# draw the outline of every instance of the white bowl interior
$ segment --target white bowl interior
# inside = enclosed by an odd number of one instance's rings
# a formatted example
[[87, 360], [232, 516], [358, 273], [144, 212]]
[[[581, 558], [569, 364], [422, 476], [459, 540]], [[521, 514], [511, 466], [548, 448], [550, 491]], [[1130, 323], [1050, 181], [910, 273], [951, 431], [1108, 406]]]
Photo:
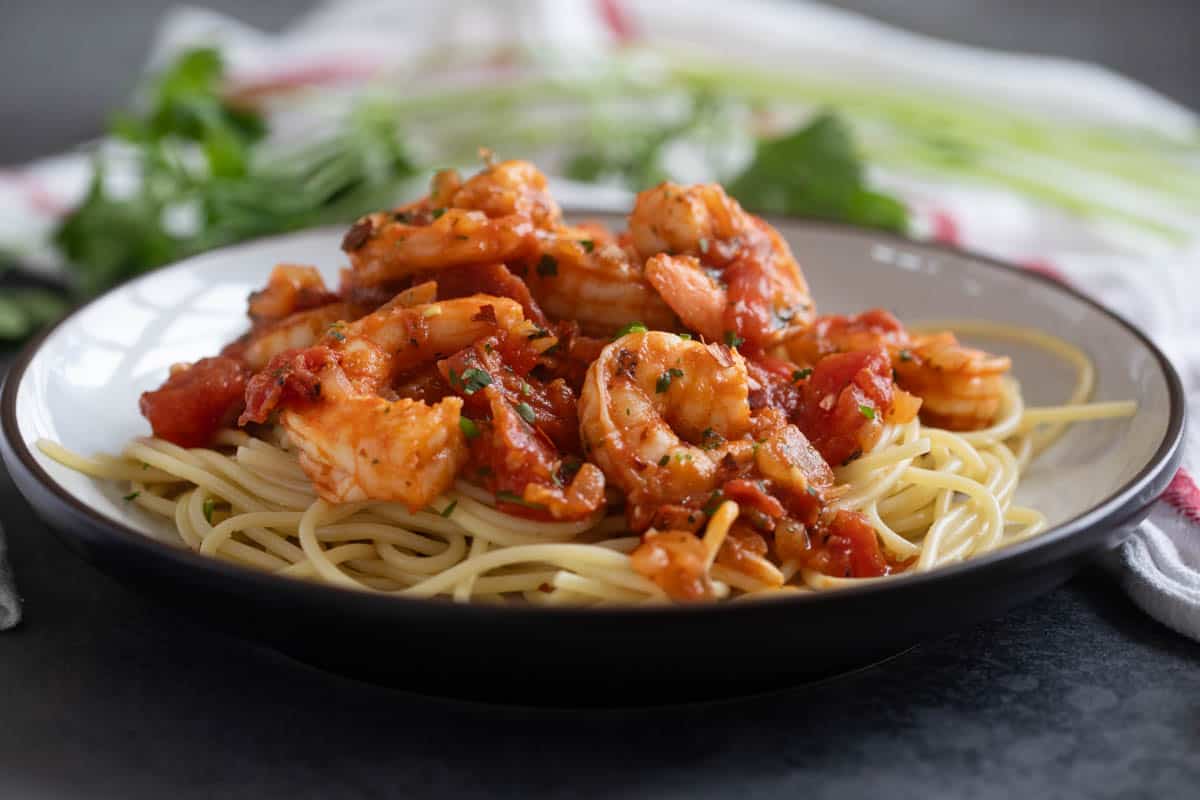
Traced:
[[[1098, 365], [1096, 400], [1137, 400], [1139, 413], [1130, 419], [1078, 424], [1036, 461], [1021, 483], [1017, 498], [1044, 511], [1054, 525], [1087, 512], [1124, 485], [1151, 460], [1167, 431], [1169, 410], [1168, 381], [1153, 353], [1123, 325], [1072, 295], [1015, 271], [999, 270], [971, 258], [839, 229], [785, 223], [781, 228], [801, 262], [822, 312], [852, 312], [882, 306], [907, 322], [952, 318], [979, 319], [1038, 328], [1083, 347]], [[322, 230], [267, 239], [199, 256], [132, 282], [98, 300], [54, 330], [34, 356], [17, 391], [16, 406], [19, 432], [37, 461], [62, 487], [101, 514], [166, 541], [178, 542], [168, 525], [122, 500], [123, 488], [83, 476], [52, 461], [34, 446], [43, 436], [79, 453], [118, 453], [129, 439], [149, 432], [137, 409], [138, 396], [161, 383], [170, 364], [211, 355], [246, 328], [244, 310], [247, 293], [263, 284], [270, 269], [279, 262], [316, 264], [332, 284], [344, 261], [340, 249], [341, 231]], [[1043, 352], [1008, 342], [976, 341], [994, 351], [1010, 354], [1028, 404], [1062, 403], [1074, 383], [1073, 369]]]

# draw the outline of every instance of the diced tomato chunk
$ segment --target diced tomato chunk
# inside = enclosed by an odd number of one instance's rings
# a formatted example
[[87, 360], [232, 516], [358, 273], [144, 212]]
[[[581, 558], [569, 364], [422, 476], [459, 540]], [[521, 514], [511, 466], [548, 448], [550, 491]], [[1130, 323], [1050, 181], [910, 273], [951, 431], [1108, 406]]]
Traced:
[[801, 406], [795, 418], [797, 424], [829, 464], [835, 467], [844, 465], [871, 448], [877, 440], [893, 403], [894, 389], [890, 359], [882, 348], [834, 354], [821, 359], [803, 386]]
[[142, 394], [139, 403], [140, 412], [150, 422], [154, 435], [183, 447], [201, 447], [209, 444], [217, 432], [234, 421], [242, 408], [249, 369], [240, 360], [224, 357], [204, 358], [189, 366], [175, 370], [159, 388]]

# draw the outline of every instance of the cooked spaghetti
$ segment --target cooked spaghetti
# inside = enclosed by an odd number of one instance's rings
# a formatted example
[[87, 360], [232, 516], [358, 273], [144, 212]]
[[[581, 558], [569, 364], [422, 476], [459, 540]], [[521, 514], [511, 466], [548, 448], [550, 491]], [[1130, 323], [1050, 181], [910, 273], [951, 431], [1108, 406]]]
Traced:
[[799, 266], [781, 236], [714, 186], [661, 185], [639, 195], [626, 233], [566, 225], [535, 167], [504, 161], [463, 182], [454, 172], [438, 173], [428, 198], [357, 221], [342, 242], [351, 263], [337, 292], [327, 289], [316, 269], [281, 264], [249, 302], [250, 331], [215, 357], [175, 367], [160, 389], [143, 394], [141, 408], [156, 435], [131, 442], [120, 456], [83, 457], [43, 440], [45, 454], [90, 476], [129, 483], [128, 501], [170, 521], [183, 544], [199, 553], [279, 574], [362, 590], [464, 601], [579, 605], [703, 600], [822, 589], [958, 562], [1035, 535], [1047, 525], [1042, 513], [1013, 502], [1020, 473], [1071, 422], [1131, 415], [1132, 403], [1087, 403], [1095, 379], [1092, 364], [1078, 348], [1043, 334], [975, 323], [948, 324], [959, 332], [1022, 339], [1063, 357], [1077, 372], [1076, 388], [1063, 406], [1026, 409], [1008, 359], [966, 347], [950, 331], [915, 332], [879, 309], [850, 317], [818, 315]]

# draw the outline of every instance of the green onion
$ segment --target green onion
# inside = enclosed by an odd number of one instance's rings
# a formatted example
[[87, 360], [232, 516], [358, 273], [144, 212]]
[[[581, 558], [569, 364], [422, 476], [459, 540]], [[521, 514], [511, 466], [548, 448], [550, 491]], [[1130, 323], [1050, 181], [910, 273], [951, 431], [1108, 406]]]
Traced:
[[660, 375], [657, 380], [655, 385], [656, 393], [664, 393], [668, 391], [673, 378], [680, 378], [684, 375], [683, 371], [677, 368], [671, 368]]
[[645, 333], [648, 329], [642, 322], [631, 322], [619, 329], [613, 337], [614, 340], [619, 339], [631, 333]]
[[467, 439], [472, 439], [476, 437], [480, 434], [480, 430], [474, 421], [464, 416], [460, 416], [459, 421], [459, 425], [460, 429]]
[[532, 424], [535, 422], [536, 417], [533, 409], [527, 402], [520, 402], [514, 406], [516, 411], [527, 423]]

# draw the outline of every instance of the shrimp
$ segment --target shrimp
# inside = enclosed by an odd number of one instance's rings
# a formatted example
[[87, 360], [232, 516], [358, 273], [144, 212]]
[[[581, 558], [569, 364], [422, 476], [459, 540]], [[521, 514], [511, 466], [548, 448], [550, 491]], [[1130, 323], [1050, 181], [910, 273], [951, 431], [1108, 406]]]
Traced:
[[898, 384], [923, 400], [921, 414], [927, 424], [952, 430], [975, 430], [992, 424], [1000, 410], [1004, 395], [1003, 381], [1012, 364], [1008, 356], [995, 356], [979, 350], [963, 346], [951, 332], [914, 336], [909, 348], [900, 351], [893, 361]]
[[331, 324], [340, 320], [355, 319], [363, 313], [355, 304], [340, 302], [338, 295], [328, 290], [320, 274], [314, 267], [280, 264], [273, 269], [264, 288], [249, 294], [248, 315], [252, 321], [251, 330], [221, 350], [221, 356], [242, 360], [253, 370], [262, 369], [277, 353], [313, 345]]
[[491, 218], [518, 217], [527, 219], [540, 229], [553, 230], [561, 224], [562, 216], [560, 208], [549, 192], [544, 174], [528, 161], [510, 160], [488, 165], [461, 185], [456, 172], [452, 177], [444, 174], [435, 178], [433, 195], [438, 201], [445, 200], [449, 207], [481, 211]]
[[328, 290], [320, 273], [315, 267], [289, 264], [279, 264], [272, 271], [264, 288], [251, 293], [248, 302], [248, 315], [256, 325], [280, 320], [297, 312], [324, 306], [338, 301], [336, 294]]
[[746, 368], [741, 356], [718, 344], [707, 345], [663, 332], [630, 333], [606, 347], [588, 371], [578, 405], [585, 450], [611, 481], [626, 494], [632, 509], [679, 503], [711, 493], [721, 480], [723, 462], [744, 463], [752, 456], [752, 442], [744, 437], [751, 429]]
[[238, 344], [241, 348], [241, 356], [252, 370], [261, 370], [276, 355], [285, 351], [307, 347], [315, 344], [328, 329], [337, 322], [354, 319], [357, 315], [356, 310], [349, 304], [339, 302], [303, 311], [299, 311], [250, 333], [246, 339]]
[[652, 260], [646, 270], [647, 279], [688, 326], [710, 340], [744, 340], [754, 347], [766, 347], [809, 325], [815, 312], [808, 285], [786, 242], [769, 224], [745, 211], [716, 184], [682, 186], [665, 182], [639, 194], [629, 220], [633, 244], [640, 257]]
[[449, 208], [434, 210], [430, 224], [412, 224], [410, 217], [394, 212], [379, 212], [368, 215], [357, 221], [344, 237], [342, 247], [349, 256], [352, 270], [351, 274], [354, 286], [369, 286], [406, 277], [418, 271], [492, 262], [520, 261], [535, 252], [537, 246], [532, 222], [518, 214], [491, 219], [482, 211]]
[[1004, 395], [1003, 381], [1012, 364], [1008, 357], [996, 356], [962, 345], [951, 332], [911, 335], [894, 316], [880, 308], [853, 316], [827, 316], [817, 319], [810, 329], [785, 341], [781, 348], [788, 358], [799, 365], [813, 366], [829, 354], [868, 350], [878, 347], [886, 348], [898, 386], [922, 399], [921, 416], [928, 424], [955, 430], [970, 430], [985, 427], [995, 419]]
[[390, 387], [397, 374], [471, 345], [477, 340], [501, 331], [526, 340], [532, 349], [554, 345], [551, 335], [528, 341], [528, 335], [541, 330], [524, 319], [520, 305], [512, 300], [484, 295], [436, 302], [414, 303], [429, 296], [430, 284], [414, 288], [358, 321], [333, 325], [318, 346], [279, 354], [246, 386], [247, 405], [239, 423], [264, 422], [275, 408], [281, 408], [279, 420], [301, 453], [301, 465], [322, 498], [337, 503], [369, 499], [400, 501], [417, 511], [448, 489], [469, 455], [460, 422], [463, 399], [447, 395], [434, 404], [395, 396]]
[[540, 256], [526, 269], [525, 280], [535, 299], [552, 318], [576, 320], [585, 335], [609, 336], [630, 323], [640, 322], [652, 329], [674, 329], [678, 323], [674, 312], [647, 281], [640, 263], [615, 240], [595, 238], [594, 229], [564, 229], [542, 237]]

